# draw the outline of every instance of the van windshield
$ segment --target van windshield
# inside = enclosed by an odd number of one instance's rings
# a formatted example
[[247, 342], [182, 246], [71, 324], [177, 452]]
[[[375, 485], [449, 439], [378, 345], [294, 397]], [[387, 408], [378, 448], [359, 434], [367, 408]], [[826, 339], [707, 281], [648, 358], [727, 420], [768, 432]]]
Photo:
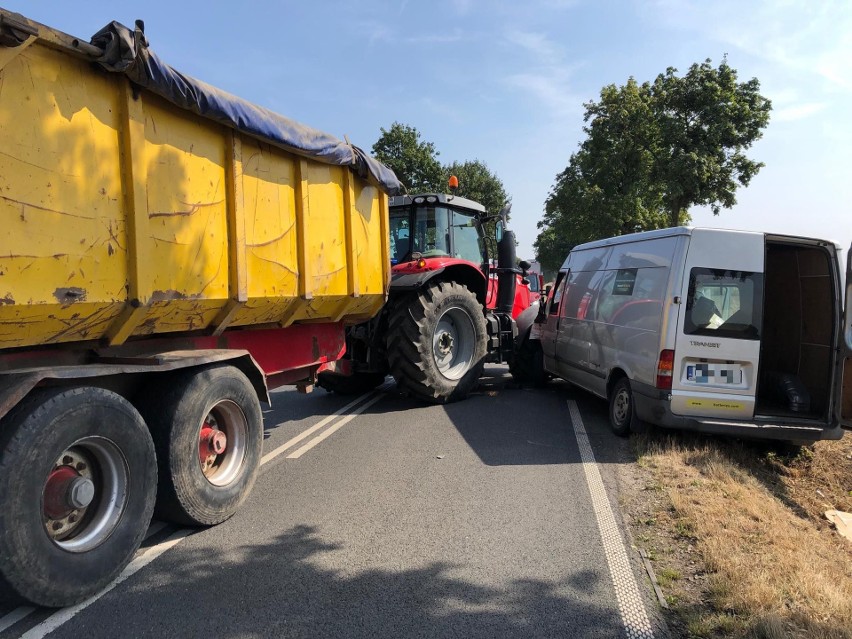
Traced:
[[763, 273], [701, 268], [692, 268], [690, 275], [684, 332], [689, 334], [759, 340], [762, 318]]

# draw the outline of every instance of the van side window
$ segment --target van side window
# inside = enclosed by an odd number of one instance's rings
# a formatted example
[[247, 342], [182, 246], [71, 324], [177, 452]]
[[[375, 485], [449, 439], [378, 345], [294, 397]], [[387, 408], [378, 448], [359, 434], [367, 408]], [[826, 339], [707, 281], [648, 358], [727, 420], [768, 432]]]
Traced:
[[621, 269], [609, 271], [602, 284], [596, 319], [606, 323], [621, 326], [651, 330], [659, 325], [659, 319], [662, 312], [662, 299], [667, 281], [668, 269], [658, 267]]
[[684, 332], [690, 334], [755, 340], [759, 339], [762, 319], [763, 274], [749, 272], [702, 268], [693, 268], [690, 273]]
[[558, 314], [561, 301], [569, 273], [567, 272], [559, 272], [553, 290], [553, 295], [548, 308], [548, 314]]
[[596, 288], [595, 283], [591, 280], [598, 279], [599, 271], [578, 271], [570, 274], [570, 278], [565, 293], [562, 316], [568, 318], [585, 319], [594, 307]]

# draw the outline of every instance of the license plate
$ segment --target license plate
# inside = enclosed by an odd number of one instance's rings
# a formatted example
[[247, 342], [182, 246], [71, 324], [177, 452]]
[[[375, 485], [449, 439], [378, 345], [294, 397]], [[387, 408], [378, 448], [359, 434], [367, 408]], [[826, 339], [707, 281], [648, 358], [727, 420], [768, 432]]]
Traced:
[[712, 384], [716, 385], [739, 384], [742, 382], [742, 370], [739, 365], [702, 363], [687, 366], [687, 380], [699, 384]]

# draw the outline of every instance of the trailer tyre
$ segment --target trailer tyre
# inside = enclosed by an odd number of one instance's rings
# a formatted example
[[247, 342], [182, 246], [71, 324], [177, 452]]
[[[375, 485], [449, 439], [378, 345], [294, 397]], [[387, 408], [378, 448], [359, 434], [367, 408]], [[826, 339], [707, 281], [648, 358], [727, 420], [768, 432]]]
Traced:
[[159, 464], [159, 481], [155, 516], [182, 525], [215, 525], [231, 517], [250, 492], [259, 469], [263, 436], [262, 414], [256, 392], [244, 374], [233, 366], [219, 365], [185, 372], [172, 377], [162, 386], [149, 389], [149, 395], [140, 402], [143, 414], [151, 429]]
[[115, 579], [133, 557], [148, 529], [154, 504], [156, 480], [156, 459], [150, 435], [139, 413], [121, 396], [98, 387], [38, 390], [3, 419], [0, 436], [0, 588], [40, 606], [54, 607], [73, 605], [95, 594]]
[[482, 373], [487, 347], [486, 325], [482, 307], [473, 292], [457, 282], [438, 281], [428, 285], [421, 291], [398, 304], [391, 312], [388, 325], [387, 350], [391, 373], [401, 388], [424, 400], [439, 403], [451, 402], [465, 398], [475, 386]]
[[610, 394], [609, 401], [609, 416], [611, 428], [616, 435], [626, 438], [632, 432], [636, 433], [644, 431], [644, 423], [635, 415], [635, 404], [629, 378], [622, 377], [615, 384]]

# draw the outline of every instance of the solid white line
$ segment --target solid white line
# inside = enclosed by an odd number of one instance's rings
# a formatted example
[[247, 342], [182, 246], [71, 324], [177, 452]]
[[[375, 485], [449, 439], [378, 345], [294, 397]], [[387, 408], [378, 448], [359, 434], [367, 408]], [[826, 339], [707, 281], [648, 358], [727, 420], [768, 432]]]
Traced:
[[36, 610], [36, 608], [27, 606], [22, 606], [9, 613], [0, 619], [0, 632], [4, 631], [23, 619]]
[[577, 405], [575, 401], [568, 400], [568, 407], [578, 445], [582, 463], [607, 561], [613, 584], [623, 624], [629, 639], [654, 639], [654, 634], [628, 558], [626, 547], [621, 535]]
[[323, 427], [345, 412], [377, 391], [372, 391], [362, 395], [334, 413], [328, 416], [315, 425], [309, 428], [292, 438], [282, 445], [269, 452], [261, 458], [260, 465], [262, 466], [281, 454], [310, 435]]
[[151, 547], [132, 561], [111, 584], [94, 596], [74, 606], [63, 609], [31, 629], [20, 638], [22, 639], [41, 639], [58, 628], [84, 609], [95, 602], [114, 588], [160, 556], [165, 552], [182, 541], [186, 537], [194, 531], [191, 529], [183, 529], [177, 531], [161, 543]]
[[315, 446], [348, 423], [365, 410], [386, 396], [380, 392], [374, 397], [331, 427], [326, 430], [292, 453], [287, 456], [288, 459], [296, 459]]

